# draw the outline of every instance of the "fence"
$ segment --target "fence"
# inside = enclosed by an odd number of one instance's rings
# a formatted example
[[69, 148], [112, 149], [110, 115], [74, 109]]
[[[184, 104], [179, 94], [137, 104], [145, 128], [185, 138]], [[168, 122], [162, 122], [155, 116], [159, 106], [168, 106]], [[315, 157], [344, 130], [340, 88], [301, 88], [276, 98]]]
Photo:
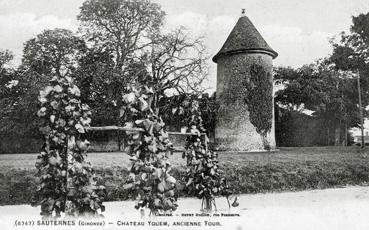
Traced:
[[[85, 129], [88, 131], [116, 131], [117, 137], [117, 147], [118, 151], [122, 151], [122, 147], [124, 150], [124, 144], [123, 139], [124, 141], [124, 136], [128, 133], [132, 133], [143, 132], [144, 130], [140, 128], [133, 128], [117, 126], [104, 126], [100, 127], [89, 127]], [[175, 136], [188, 136], [195, 135], [192, 133], [172, 132], [168, 132], [167, 131], [168, 135]], [[174, 149], [175, 152], [182, 152], [184, 149], [183, 144], [179, 144], [179, 146], [175, 146]], [[201, 133], [201, 137], [206, 139], [207, 137], [206, 133]], [[207, 149], [207, 141], [204, 141], [206, 147]]]

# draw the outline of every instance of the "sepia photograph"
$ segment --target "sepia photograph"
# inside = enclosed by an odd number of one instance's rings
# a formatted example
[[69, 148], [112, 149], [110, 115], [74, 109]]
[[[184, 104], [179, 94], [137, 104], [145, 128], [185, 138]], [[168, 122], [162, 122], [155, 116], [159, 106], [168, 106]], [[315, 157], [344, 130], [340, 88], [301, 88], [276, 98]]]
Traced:
[[6, 230], [178, 230], [256, 230], [369, 229], [369, 80], [369, 0], [363, 0], [130, 0], [0, 0], [0, 228]]

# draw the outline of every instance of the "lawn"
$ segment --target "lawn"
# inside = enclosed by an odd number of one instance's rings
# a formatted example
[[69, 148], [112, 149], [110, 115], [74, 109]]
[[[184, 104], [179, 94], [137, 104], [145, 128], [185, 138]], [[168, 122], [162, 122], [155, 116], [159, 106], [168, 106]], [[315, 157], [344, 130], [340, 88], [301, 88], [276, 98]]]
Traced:
[[[361, 185], [369, 183], [369, 150], [361, 150], [356, 147], [308, 147], [306, 148], [281, 148], [278, 152], [257, 153], [219, 152], [219, 159], [224, 174], [233, 188], [235, 193], [250, 193], [290, 191], [324, 188], [339, 187], [349, 185]], [[36, 172], [34, 164], [37, 154], [6, 154], [0, 156], [0, 205], [30, 203], [31, 197], [37, 183]], [[126, 153], [89, 153], [87, 157], [106, 186], [108, 192], [106, 200], [124, 200], [129, 198], [122, 187], [129, 165], [129, 161]], [[178, 187], [182, 189], [183, 185], [182, 177], [184, 172], [185, 161], [181, 158], [181, 153], [175, 153], [169, 158], [175, 168], [173, 172], [178, 179]], [[186, 195], [180, 193], [181, 197]]]

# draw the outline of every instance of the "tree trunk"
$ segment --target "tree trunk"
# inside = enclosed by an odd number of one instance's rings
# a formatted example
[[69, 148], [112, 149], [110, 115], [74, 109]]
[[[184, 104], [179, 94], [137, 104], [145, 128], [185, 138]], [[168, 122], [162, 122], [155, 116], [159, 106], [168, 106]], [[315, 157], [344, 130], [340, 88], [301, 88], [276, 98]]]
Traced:
[[121, 151], [121, 134], [119, 130], [117, 132], [118, 146], [118, 151]]
[[341, 144], [340, 140], [341, 138], [340, 139], [341, 135], [341, 128], [340, 126], [336, 126], [335, 131], [335, 144], [333, 145], [338, 146], [342, 145]]
[[347, 124], [345, 124], [345, 145], [343, 146], [348, 146], [348, 131]]
[[327, 132], [327, 146], [331, 145], [330, 144], [330, 130], [328, 127]]
[[210, 198], [203, 198], [202, 209], [205, 212], [211, 212], [212, 210], [212, 201], [214, 201]]

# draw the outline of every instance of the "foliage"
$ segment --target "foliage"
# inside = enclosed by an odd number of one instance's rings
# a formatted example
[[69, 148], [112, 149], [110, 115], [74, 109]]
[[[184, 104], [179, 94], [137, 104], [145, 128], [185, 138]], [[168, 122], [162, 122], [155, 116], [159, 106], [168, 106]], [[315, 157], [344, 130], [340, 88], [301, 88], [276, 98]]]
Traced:
[[0, 50], [0, 75], [5, 69], [5, 65], [9, 63], [14, 57], [14, 54], [9, 50]]
[[146, 73], [147, 66], [142, 64], [146, 59], [146, 54], [147, 50], [152, 43], [150, 38], [153, 33], [158, 33], [163, 22], [164, 14], [159, 5], [146, 0], [87, 0], [82, 5], [78, 18], [83, 36], [88, 42], [90, 48], [87, 54], [81, 60], [78, 72], [83, 74], [77, 74], [78, 82], [83, 83], [82, 91], [84, 95], [89, 95], [87, 99], [89, 100], [93, 110], [100, 114], [96, 119], [97, 124], [119, 125], [119, 110], [123, 104], [122, 97], [128, 91], [125, 91], [127, 84], [134, 82], [142, 75], [141, 72]]
[[162, 97], [159, 102], [158, 105], [160, 109], [159, 112], [165, 123], [171, 128], [175, 130], [178, 130], [183, 127], [187, 127], [191, 120], [192, 116], [192, 102], [199, 102], [199, 112], [200, 110], [204, 129], [208, 132], [213, 133], [215, 129], [215, 119], [217, 107], [215, 97], [215, 92], [211, 97], [207, 93], [200, 95], [195, 94], [183, 93], [184, 94], [174, 95], [170, 97]]
[[153, 86], [155, 93], [153, 105], [156, 105], [160, 98], [170, 94], [181, 94], [188, 93], [197, 94], [204, 91], [202, 84], [207, 75], [207, 69], [205, 52], [206, 50], [201, 37], [192, 39], [186, 31], [181, 27], [168, 34], [158, 35], [152, 38], [153, 41], [152, 48], [149, 59], [150, 73], [152, 77]]
[[164, 14], [159, 5], [146, 0], [88, 0], [83, 3], [78, 19], [81, 23], [80, 29], [89, 41], [94, 42], [93, 46], [111, 50], [115, 58], [115, 68], [118, 73], [123, 76], [124, 67], [128, 64], [127, 60], [133, 57], [137, 57], [137, 53], [150, 45], [151, 41], [147, 39], [152, 34], [158, 32], [163, 22]]
[[132, 164], [129, 175], [123, 188], [130, 191], [136, 199], [135, 209], [147, 207], [155, 213], [175, 210], [177, 207], [175, 189], [176, 191], [176, 179], [170, 173], [171, 169], [171, 165], [168, 159], [168, 154], [171, 154], [173, 145], [168, 139], [168, 135], [164, 129], [164, 124], [161, 118], [156, 115], [151, 108], [151, 105], [153, 93], [152, 89], [146, 86], [142, 86], [136, 89], [133, 85], [129, 89], [131, 92], [123, 96], [125, 106], [123, 111], [122, 118], [126, 123], [125, 127], [134, 128], [138, 128], [143, 131], [138, 132], [134, 132], [128, 135], [127, 147], [126, 151], [130, 157]]
[[[0, 68], [0, 118], [0, 139], [2, 140], [0, 144], [0, 152], [13, 152], [17, 149], [22, 148], [21, 151], [27, 151], [28, 147], [24, 145], [33, 141], [33, 138], [40, 137], [36, 129], [38, 123], [37, 119], [30, 119], [36, 114], [37, 108], [37, 92], [35, 91], [30, 92], [31, 85], [34, 85], [32, 76], [24, 77], [21, 71], [12, 68], [8, 65], [13, 56], [11, 52], [6, 50], [4, 51], [0, 51], [0, 62], [3, 62]], [[17, 140], [12, 142], [11, 140]]]
[[349, 33], [341, 32], [337, 39], [332, 39], [331, 43], [333, 47], [333, 52], [330, 58], [332, 62], [336, 64], [337, 68], [344, 70], [350, 70], [354, 71], [367, 69], [369, 62], [369, 51], [368, 47], [369, 43], [369, 32], [368, 28], [369, 22], [369, 13], [361, 14], [352, 18], [352, 24]]
[[[22, 63], [16, 70], [4, 69], [0, 74], [2, 79], [0, 97], [0, 104], [2, 109], [0, 112], [2, 118], [0, 122], [0, 135], [9, 136], [18, 136], [25, 139], [42, 139], [37, 130], [39, 123], [38, 119], [33, 119], [37, 112], [37, 99], [39, 91], [47, 85], [50, 79], [49, 76], [55, 75], [59, 76], [64, 75], [69, 75], [74, 69], [79, 52], [85, 44], [75, 36], [71, 31], [63, 29], [55, 29], [53, 30], [46, 30], [26, 42], [24, 46]], [[11, 57], [11, 55], [6, 56]]]
[[88, 104], [90, 106], [93, 113], [93, 126], [115, 125], [119, 124], [119, 112], [116, 105], [117, 97], [121, 97], [121, 89], [125, 86], [119, 83], [114, 76], [114, 65], [113, 56], [110, 52], [93, 48], [87, 48], [78, 61], [78, 66], [73, 75], [81, 91], [81, 101]]
[[77, 37], [70, 30], [64, 29], [54, 29], [52, 30], [45, 30], [34, 38], [31, 39], [25, 42], [23, 51], [22, 66], [21, 68], [27, 71], [31, 71], [38, 75], [43, 75], [47, 76], [54, 75], [61, 76], [70, 75], [74, 70], [76, 66], [79, 54], [85, 49], [85, 45], [84, 41]]
[[[356, 76], [349, 72], [345, 71], [337, 70], [334, 65], [330, 64], [325, 59], [314, 64], [306, 65], [298, 69], [286, 68], [277, 68], [275, 71], [275, 81], [285, 87], [276, 93], [275, 101], [279, 106], [292, 110], [298, 111], [306, 109], [312, 111], [312, 115], [323, 123], [326, 128], [325, 132], [329, 135], [329, 131], [332, 135], [335, 129], [339, 131], [337, 135], [344, 136], [339, 132], [346, 127], [357, 127], [360, 123], [357, 105], [358, 101], [357, 96]], [[326, 143], [330, 143], [329, 138]], [[337, 140], [341, 139], [338, 136]]]
[[[11, 107], [11, 101], [17, 94], [15, 90], [14, 91], [14, 86], [16, 86], [18, 82], [14, 80], [14, 72], [12, 69], [6, 68], [6, 64], [10, 62], [12, 60], [13, 54], [8, 50], [3, 50], [5, 51], [0, 50], [0, 102], [1, 108], [2, 108], [0, 112], [2, 119], [1, 121], [6, 118], [8, 107]], [[0, 122], [0, 130], [3, 131], [6, 124], [2, 124], [2, 122]]]
[[326, 129], [328, 139], [327, 143], [331, 143], [329, 136], [333, 133], [336, 133], [335, 144], [340, 144], [340, 137], [345, 137], [340, 130], [353, 127], [358, 127], [360, 123], [358, 107], [358, 97], [357, 82], [358, 74], [360, 74], [361, 92], [364, 109], [369, 103], [369, 64], [369, 35], [368, 31], [369, 13], [366, 14], [361, 14], [352, 18], [351, 32], [347, 33], [342, 32], [336, 38], [331, 41], [333, 48], [333, 52], [330, 56], [315, 63], [296, 69], [279, 67], [275, 71], [275, 75], [276, 83], [283, 86], [283, 89], [277, 92], [275, 99], [278, 105], [289, 110], [302, 111], [307, 110], [311, 110], [314, 117], [322, 121]]
[[208, 149], [208, 139], [205, 134], [205, 140], [202, 140], [202, 134], [205, 130], [202, 123], [201, 113], [199, 110], [199, 105], [197, 101], [193, 101], [191, 104], [191, 112], [192, 116], [187, 124], [191, 127], [190, 131], [192, 135], [187, 138], [187, 142], [185, 147], [186, 151], [183, 154], [183, 158], [186, 158], [187, 164], [185, 179], [186, 183], [185, 188], [188, 193], [195, 194], [200, 199], [202, 199], [202, 209], [209, 211], [212, 209], [213, 203], [215, 207], [215, 196], [220, 195], [224, 196], [228, 199], [231, 194], [231, 190], [224, 177], [222, 177], [219, 170], [218, 157], [216, 152], [213, 152]]
[[[327, 130], [332, 128], [330, 123], [324, 117], [316, 116], [311, 116], [302, 112], [298, 111], [285, 109], [275, 105], [275, 134], [277, 146], [282, 147], [295, 147], [299, 146], [303, 147], [314, 146], [324, 146], [333, 144], [335, 134], [334, 132], [328, 133]], [[347, 137], [348, 145], [352, 144], [352, 137], [350, 133], [351, 132], [347, 132]], [[341, 133], [341, 138], [345, 140], [345, 133]]]
[[[78, 82], [85, 83], [81, 89], [83, 94], [89, 95], [89, 101], [96, 101], [96, 103], [89, 103], [93, 109], [105, 115], [93, 120], [100, 124], [111, 122], [119, 120], [119, 110], [123, 104], [122, 95], [126, 94], [125, 86], [133, 82], [149, 81], [154, 90], [153, 101], [153, 107], [158, 109], [158, 100], [170, 94], [193, 92], [203, 91], [202, 82], [206, 79], [207, 69], [204, 44], [201, 37], [193, 38], [182, 28], [166, 33], [161, 31], [165, 14], [159, 5], [146, 0], [115, 0], [111, 1], [103, 0], [90, 0], [84, 2], [78, 17], [80, 24], [80, 30], [90, 47], [89, 54], [82, 58], [80, 67], [76, 76]], [[97, 105], [102, 98], [106, 103]], [[92, 62], [92, 57], [98, 61], [97, 63]], [[103, 120], [104, 116], [111, 118]], [[93, 69], [97, 72], [89, 71]]]
[[[271, 109], [273, 106], [273, 89], [271, 81], [271, 77], [270, 73], [266, 71], [262, 65], [255, 64], [250, 67], [250, 84], [247, 84], [247, 91], [246, 104], [248, 105], [248, 109], [250, 113], [250, 120], [252, 124], [256, 127], [256, 131], [264, 136], [271, 131], [272, 125], [273, 114]], [[268, 148], [268, 145], [263, 147]]]
[[[369, 13], [364, 14], [359, 14], [358, 16], [352, 17], [352, 24], [349, 33], [341, 32], [339, 36], [334, 39], [332, 39], [331, 43], [333, 47], [333, 54], [329, 57], [329, 61], [334, 64], [336, 69], [345, 71], [353, 73], [354, 77], [357, 78], [357, 74], [360, 74], [361, 90], [364, 109], [369, 103], [369, 35], [368, 29], [369, 23]], [[357, 96], [357, 90], [356, 93]]]
[[41, 107], [37, 113], [39, 117], [43, 118], [43, 123], [40, 130], [43, 133], [45, 142], [39, 155], [36, 164], [41, 182], [37, 188], [35, 202], [41, 201], [41, 215], [44, 217], [52, 217], [54, 211], [56, 217], [60, 217], [60, 213], [63, 212], [70, 216], [87, 215], [97, 215], [99, 211], [104, 211], [104, 207], [102, 204], [102, 198], [104, 186], [98, 186], [91, 165], [85, 160], [87, 150], [89, 143], [84, 137], [86, 130], [91, 121], [91, 113], [88, 106], [80, 102], [80, 92], [77, 86], [73, 84], [72, 79], [68, 77], [62, 77], [54, 76], [50, 81], [50, 85], [40, 92], [39, 99]]
[[79, 36], [66, 29], [45, 30], [24, 43], [22, 63], [17, 69], [11, 71], [5, 63], [13, 57], [10, 51], [0, 51], [0, 98], [1, 113], [0, 130], [0, 136], [21, 136], [25, 139], [40, 139], [40, 135], [34, 131], [38, 126], [38, 121], [32, 118], [37, 112], [37, 101], [38, 92], [48, 84], [49, 77], [54, 75], [73, 77], [81, 92], [81, 102], [89, 104], [93, 113], [93, 126], [110, 125], [120, 125], [119, 110], [123, 104], [122, 95], [126, 94], [125, 88], [128, 84], [150, 78], [155, 92], [153, 104], [157, 107], [157, 103], [161, 98], [177, 92], [198, 92], [203, 90], [201, 84], [207, 75], [207, 67], [205, 61], [205, 48], [201, 37], [193, 39], [182, 27], [171, 32], [162, 32], [162, 27], [165, 14], [159, 5], [148, 0], [87, 0], [82, 4], [78, 18], [80, 25]]

